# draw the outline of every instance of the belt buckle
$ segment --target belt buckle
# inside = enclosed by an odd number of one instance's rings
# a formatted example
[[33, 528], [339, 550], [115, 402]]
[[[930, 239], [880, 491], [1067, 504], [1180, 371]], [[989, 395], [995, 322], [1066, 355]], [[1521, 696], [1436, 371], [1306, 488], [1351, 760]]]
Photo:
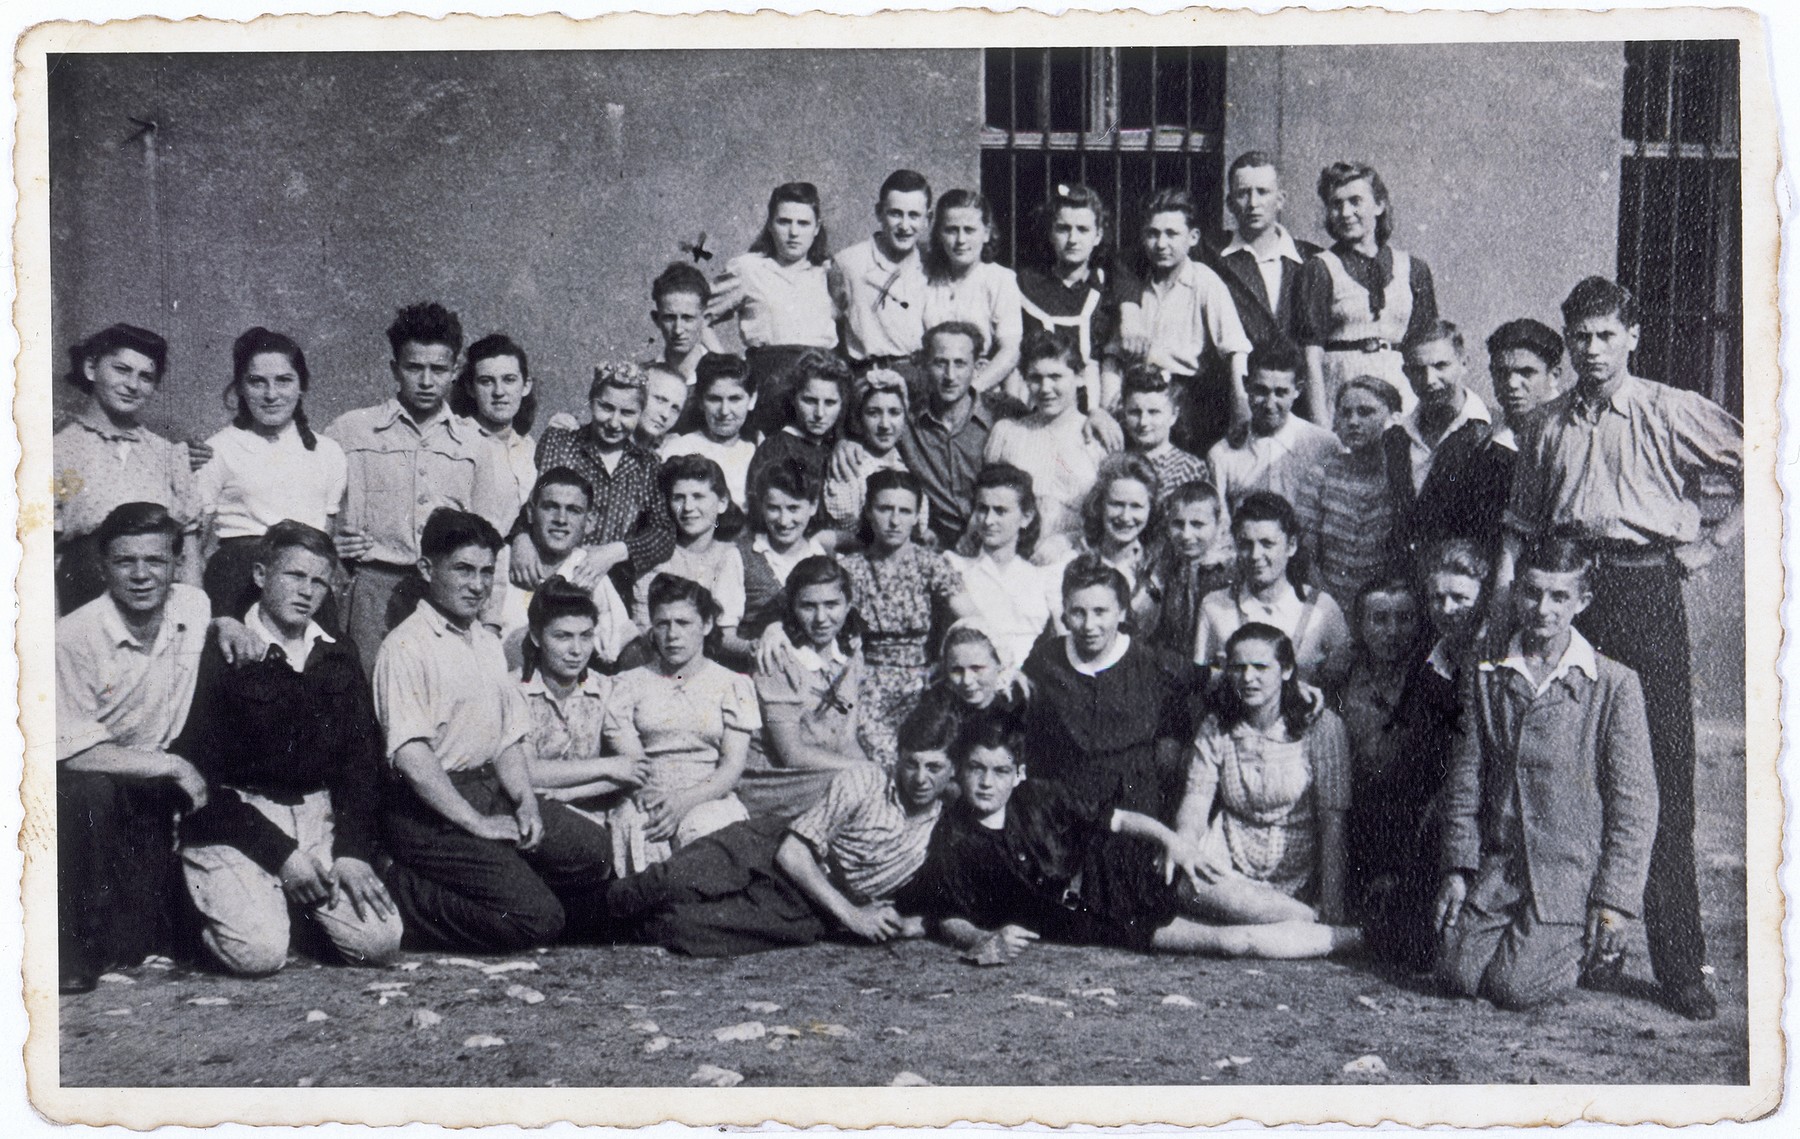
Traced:
[[1384, 351], [1388, 346], [1388, 342], [1380, 338], [1374, 337], [1368, 337], [1361, 341], [1360, 350], [1367, 355]]

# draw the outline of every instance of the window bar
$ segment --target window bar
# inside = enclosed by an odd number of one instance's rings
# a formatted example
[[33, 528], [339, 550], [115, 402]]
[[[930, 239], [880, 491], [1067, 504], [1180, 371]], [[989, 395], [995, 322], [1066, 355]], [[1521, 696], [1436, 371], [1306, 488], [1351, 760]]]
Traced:
[[1722, 406], [1729, 407], [1727, 346], [1723, 343], [1724, 327], [1729, 319], [1729, 307], [1720, 295], [1726, 276], [1719, 218], [1718, 162], [1714, 146], [1721, 134], [1723, 91], [1727, 73], [1724, 51], [1715, 45], [1708, 51], [1707, 132], [1704, 142], [1707, 181], [1706, 194], [1709, 221], [1705, 321], [1711, 397]]
[[1194, 48], [1190, 47], [1186, 49], [1185, 89], [1182, 146], [1183, 152], [1191, 155], [1193, 151], [1193, 133], [1195, 114], [1194, 91]]
[[[1102, 121], [1106, 123], [1109, 130], [1114, 184], [1113, 204], [1116, 229], [1122, 234], [1127, 215], [1122, 144], [1123, 130], [1120, 93], [1122, 69], [1117, 48], [1104, 48], [1103, 63], [1107, 70], [1101, 94], [1106, 106]], [[1111, 244], [1116, 254], [1123, 249], [1123, 244], [1116, 233]]]
[[[1042, 141], [1039, 149], [1042, 166], [1042, 186], [1047, 190], [1052, 184], [1052, 133], [1056, 125], [1053, 118], [1053, 83], [1052, 60], [1053, 48], [1043, 48], [1040, 75], [1041, 93], [1040, 97]], [[1015, 218], [1015, 234], [1018, 228], [1016, 219], [1021, 210], [1015, 196], [1014, 210]], [[1015, 262], [1018, 256], [1018, 248], [1015, 242], [1014, 252]]]
[[1634, 221], [1632, 269], [1630, 287], [1641, 293], [1644, 274], [1645, 241], [1647, 210], [1648, 163], [1645, 139], [1650, 133], [1648, 117], [1650, 99], [1647, 62], [1651, 53], [1648, 45], [1639, 45], [1639, 64], [1643, 71], [1639, 85], [1638, 137], [1634, 141], [1634, 162], [1636, 178], [1636, 201]]
[[1006, 166], [1009, 180], [1008, 201], [1013, 203], [1008, 216], [1009, 242], [1016, 261], [1017, 231], [1016, 205], [1018, 194], [1018, 146], [1017, 75], [1018, 49], [1008, 49], [1010, 65], [1008, 74], [1009, 94], [1009, 118], [1010, 126], [1006, 150]]
[[1695, 381], [1684, 376], [1679, 383], [1670, 371], [1676, 355], [1677, 314], [1680, 310], [1680, 278], [1682, 179], [1683, 160], [1680, 156], [1683, 141], [1682, 118], [1679, 101], [1688, 94], [1681, 70], [1687, 61], [1690, 44], [1678, 41], [1674, 46], [1670, 70], [1669, 126], [1671, 199], [1669, 207], [1669, 256], [1663, 321], [1665, 336], [1662, 381], [1691, 389]]
[[1150, 192], [1154, 193], [1159, 188], [1158, 167], [1158, 154], [1156, 144], [1156, 130], [1159, 119], [1158, 101], [1160, 73], [1160, 49], [1152, 46], [1150, 54], [1150, 107], [1148, 139]]
[[1088, 183], [1087, 148], [1089, 133], [1093, 123], [1091, 101], [1092, 75], [1095, 63], [1094, 57], [1095, 49], [1087, 49], [1084, 53], [1081, 74], [1081, 118], [1077, 144], [1078, 164], [1078, 182], [1084, 186]]

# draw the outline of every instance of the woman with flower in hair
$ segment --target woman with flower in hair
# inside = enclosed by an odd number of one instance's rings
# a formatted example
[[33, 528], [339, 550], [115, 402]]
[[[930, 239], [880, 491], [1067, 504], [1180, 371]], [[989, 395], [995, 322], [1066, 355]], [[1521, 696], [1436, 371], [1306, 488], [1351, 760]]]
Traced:
[[[861, 517], [867, 479], [874, 471], [884, 469], [908, 469], [898, 447], [908, 422], [909, 398], [905, 377], [890, 369], [871, 369], [854, 382], [845, 441], [834, 458], [823, 491], [823, 511], [828, 523], [838, 529], [853, 528]], [[922, 508], [921, 527], [928, 523]]]
[[1139, 326], [1141, 283], [1114, 263], [1112, 220], [1105, 203], [1095, 191], [1083, 184], [1058, 184], [1037, 217], [1047, 256], [1038, 264], [1019, 268], [1017, 278], [1022, 302], [1024, 331], [1062, 329], [1074, 332], [1083, 357], [1087, 362], [1084, 410], [1116, 410], [1121, 396], [1121, 329]]

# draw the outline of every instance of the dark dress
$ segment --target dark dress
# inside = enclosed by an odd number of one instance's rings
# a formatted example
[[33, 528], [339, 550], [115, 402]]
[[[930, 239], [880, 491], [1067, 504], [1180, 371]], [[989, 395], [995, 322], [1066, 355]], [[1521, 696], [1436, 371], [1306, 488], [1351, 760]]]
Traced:
[[[1119, 662], [1091, 677], [1076, 671], [1068, 660], [1065, 637], [1041, 638], [1023, 667], [1033, 693], [1024, 717], [1025, 759], [1032, 780], [1060, 783], [1085, 799], [1101, 805], [1125, 807], [1169, 822], [1185, 788], [1184, 751], [1193, 738], [1197, 703], [1205, 689], [1206, 671], [1177, 655], [1134, 640]], [[1174, 745], [1168, 758], [1159, 760], [1156, 744], [1165, 739]]]
[[899, 910], [939, 921], [958, 917], [990, 932], [1010, 923], [1033, 931], [1046, 940], [1075, 945], [1108, 945], [1147, 951], [1155, 932], [1177, 915], [1175, 890], [1163, 882], [1158, 844], [1109, 830], [1112, 807], [1068, 788], [1034, 779], [1018, 784], [1008, 804], [1002, 829], [986, 829], [966, 810], [952, 806], [938, 822], [922, 869], [896, 900]]

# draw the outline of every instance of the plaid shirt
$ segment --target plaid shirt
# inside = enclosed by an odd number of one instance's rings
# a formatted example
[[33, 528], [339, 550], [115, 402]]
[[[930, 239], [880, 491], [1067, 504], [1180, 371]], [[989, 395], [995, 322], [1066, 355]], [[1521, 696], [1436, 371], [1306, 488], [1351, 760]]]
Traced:
[[626, 444], [613, 471], [609, 474], [590, 432], [548, 428], [540, 440], [536, 455], [537, 470], [543, 472], [560, 466], [574, 469], [591, 483], [594, 493], [583, 542], [594, 546], [622, 540], [630, 554], [623, 576], [628, 588], [635, 579], [667, 560], [674, 548], [674, 527], [658, 484], [660, 461], [652, 452], [631, 441]]

